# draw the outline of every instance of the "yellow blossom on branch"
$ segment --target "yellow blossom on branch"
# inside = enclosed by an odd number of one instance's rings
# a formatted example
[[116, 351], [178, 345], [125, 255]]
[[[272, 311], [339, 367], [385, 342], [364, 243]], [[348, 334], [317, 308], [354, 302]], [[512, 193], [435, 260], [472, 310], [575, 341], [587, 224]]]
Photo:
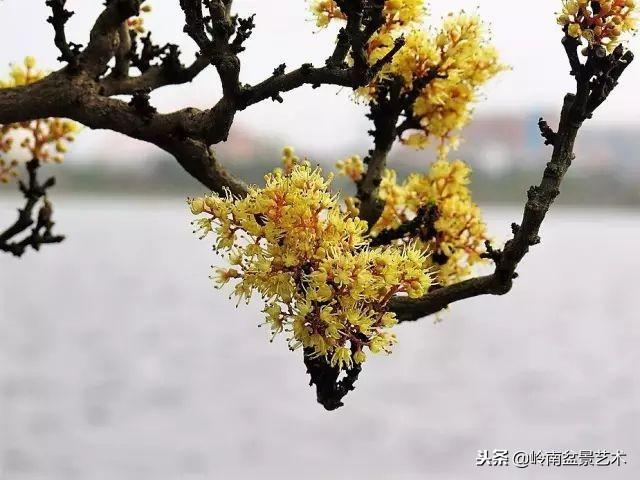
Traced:
[[[406, 131], [402, 138], [404, 144], [418, 148], [424, 147], [434, 139], [438, 142], [439, 151], [443, 155], [458, 143], [457, 132], [468, 123], [471, 117], [471, 107], [476, 100], [481, 87], [506, 67], [499, 62], [497, 51], [488, 40], [485, 27], [477, 15], [463, 12], [446, 16], [440, 28], [425, 28], [422, 24], [426, 11], [423, 0], [387, 0], [383, 12], [384, 23], [369, 39], [365, 52], [370, 66], [380, 61], [391, 51], [399, 38], [404, 37], [404, 45], [382, 69], [369, 85], [359, 89], [360, 97], [374, 101], [382, 79], [402, 77], [404, 94], [417, 89]], [[317, 1], [311, 6], [319, 25], [325, 25], [333, 20], [346, 20], [344, 16], [334, 1]], [[425, 86], [421, 82], [426, 78], [432, 78]]]
[[[248, 301], [256, 293], [265, 303], [265, 318], [274, 333], [287, 332], [291, 348], [303, 347], [312, 348], [316, 355], [326, 357], [331, 364], [346, 368], [366, 359], [365, 348], [374, 353], [390, 351], [396, 337], [388, 330], [396, 323], [394, 314], [386, 311], [387, 304], [394, 295], [422, 296], [430, 289], [432, 280], [429, 268], [432, 263], [424, 246], [418, 248], [410, 244], [369, 249], [366, 236], [367, 223], [340, 208], [338, 198], [330, 192], [331, 177], [323, 178], [321, 171], [306, 164], [294, 164], [289, 172], [278, 170], [265, 177], [266, 184], [263, 188], [251, 187], [247, 196], [241, 199], [213, 195], [189, 200], [192, 213], [199, 216], [195, 226], [205, 234], [215, 232], [217, 249], [224, 253], [231, 267], [217, 269], [214, 280], [221, 285], [232, 282], [237, 299]], [[283, 157], [289, 158], [294, 154], [289, 148]]]
[[334, 0], [313, 0], [311, 6], [311, 10], [316, 18], [316, 25], [319, 27], [326, 27], [332, 20], [337, 19], [345, 20], [346, 18], [337, 5]]
[[[0, 158], [0, 183], [4, 184], [9, 183], [10, 180], [19, 176], [17, 170], [19, 163], [16, 159], [8, 161], [1, 157]], [[2, 151], [2, 145], [0, 142], [0, 151]]]
[[336, 163], [336, 167], [341, 175], [348, 177], [355, 182], [361, 181], [364, 171], [364, 163], [360, 156], [355, 155], [343, 160]]
[[[456, 147], [458, 139], [456, 133], [470, 121], [472, 104], [476, 101], [479, 89], [498, 73], [506, 69], [498, 60], [497, 51], [487, 40], [484, 26], [478, 16], [462, 12], [456, 15], [448, 15], [438, 31], [414, 29], [405, 34], [405, 44], [371, 84], [360, 92], [368, 98], [374, 98], [379, 79], [400, 76], [403, 80], [404, 92], [420, 89], [411, 110], [410, 126], [403, 136], [403, 142], [410, 146], [421, 148], [427, 145], [432, 138], [437, 140], [442, 154], [446, 153], [451, 146]], [[392, 48], [394, 37], [382, 40], [375, 36], [372, 40], [377, 47], [370, 49], [371, 61], [378, 61]], [[432, 76], [425, 86], [421, 86], [420, 80]]]
[[[385, 207], [382, 215], [372, 232], [374, 236], [385, 229], [395, 228], [415, 217], [419, 209], [428, 206], [435, 208], [436, 220], [433, 226], [433, 232], [425, 239], [419, 240], [411, 239], [412, 244], [432, 253], [429, 258], [430, 265], [436, 273], [438, 282], [443, 285], [455, 283], [469, 276], [474, 265], [483, 262], [481, 255], [485, 252], [485, 242], [488, 238], [485, 225], [479, 208], [473, 201], [468, 187], [471, 172], [469, 167], [462, 161], [439, 160], [434, 162], [427, 174], [411, 174], [403, 183], [399, 184], [395, 172], [391, 170], [386, 171], [380, 187], [380, 196], [385, 202]], [[405, 243], [410, 240], [399, 240], [398, 244]]]
[[607, 0], [599, 1], [577, 0], [563, 0], [563, 7], [557, 19], [558, 23], [563, 27], [569, 36], [579, 39], [585, 39], [590, 46], [602, 46], [611, 51], [620, 43], [620, 37], [625, 33], [637, 30], [638, 12], [636, 0]]
[[[44, 163], [50, 161], [61, 162], [67, 150], [67, 144], [73, 141], [80, 125], [72, 121], [56, 118], [49, 118], [13, 124], [0, 125], [0, 183], [7, 183], [10, 179], [18, 176], [17, 169], [19, 163], [16, 158], [9, 160], [3, 158], [8, 155], [12, 155], [25, 157], [29, 160], [34, 158]], [[8, 80], [0, 80], [0, 88], [12, 88], [31, 84], [43, 78], [46, 73], [37, 68], [35, 59], [29, 56], [20, 64], [12, 65]]]
[[[395, 27], [407, 25], [413, 22], [419, 21], [424, 15], [426, 10], [424, 0], [386, 0], [383, 9], [382, 13], [384, 20], [384, 24], [381, 29], [387, 31]], [[324, 27], [334, 20], [346, 20], [346, 16], [340, 9], [335, 0], [313, 0], [311, 4], [311, 10], [315, 17], [317, 26]]]

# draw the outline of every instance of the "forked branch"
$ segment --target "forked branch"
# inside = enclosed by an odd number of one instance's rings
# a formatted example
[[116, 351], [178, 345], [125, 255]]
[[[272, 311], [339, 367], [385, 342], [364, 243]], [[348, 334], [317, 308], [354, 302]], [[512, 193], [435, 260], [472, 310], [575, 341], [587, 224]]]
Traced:
[[507, 242], [501, 253], [495, 257], [495, 271], [489, 275], [464, 281], [453, 285], [437, 287], [420, 299], [396, 297], [389, 308], [397, 314], [399, 321], [413, 321], [438, 312], [454, 302], [481, 295], [503, 295], [511, 290], [517, 267], [530, 248], [540, 242], [539, 231], [546, 214], [560, 192], [561, 183], [574, 158], [574, 145], [579, 131], [583, 123], [610, 94], [621, 75], [633, 59], [633, 55], [619, 46], [608, 56], [601, 47], [590, 47], [585, 63], [580, 62], [577, 51], [579, 44], [574, 38], [566, 36], [563, 41], [576, 82], [576, 93], [565, 96], [557, 134], [543, 121], [539, 124], [547, 144], [553, 145], [553, 153], [539, 185], [530, 187], [521, 225], [513, 224], [513, 238]]

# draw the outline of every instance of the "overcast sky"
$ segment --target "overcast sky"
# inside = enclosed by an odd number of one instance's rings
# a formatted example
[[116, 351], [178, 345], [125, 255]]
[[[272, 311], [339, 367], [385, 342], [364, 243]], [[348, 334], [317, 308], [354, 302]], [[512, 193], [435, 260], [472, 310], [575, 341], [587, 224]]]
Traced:
[[[435, 23], [449, 11], [478, 9], [490, 27], [491, 35], [503, 58], [514, 69], [499, 76], [484, 91], [486, 100], [476, 107], [479, 114], [505, 111], [532, 112], [558, 109], [565, 91], [572, 87], [560, 40], [561, 35], [553, 14], [561, 4], [561, 0], [539, 0], [535, 2], [495, 0], [449, 0], [431, 2], [429, 22]], [[333, 86], [315, 90], [305, 87], [286, 96], [284, 105], [265, 102], [237, 115], [236, 127], [279, 139], [284, 143], [340, 155], [349, 150], [349, 146], [362, 144], [368, 127], [363, 108], [352, 102], [348, 91]], [[332, 49], [334, 32], [330, 30], [317, 33], [304, 0], [235, 0], [234, 5], [240, 15], [256, 14], [257, 27], [242, 56], [242, 82], [255, 83], [268, 76], [275, 66], [283, 62], [292, 68], [306, 62], [322, 63]], [[43, 0], [3, 0], [0, 5], [0, 65], [18, 61], [27, 54], [34, 55], [46, 69], [58, 68], [52, 28], [44, 21], [50, 13]], [[162, 111], [188, 106], [211, 107], [219, 97], [220, 89], [214, 72], [206, 72], [192, 84], [164, 89], [153, 94], [153, 103]], [[593, 122], [640, 122], [640, 61], [626, 72], [620, 87], [598, 113]], [[153, 0], [154, 11], [146, 20], [157, 42], [179, 43], [187, 59], [193, 58], [193, 44], [182, 32], [182, 18], [178, 0]], [[85, 44], [89, 28], [104, 2], [96, 0], [69, 0], [67, 5], [77, 12], [68, 25], [68, 38]], [[83, 134], [75, 150], [83, 156], [101, 152], [113, 144], [115, 133]], [[143, 154], [154, 150], [135, 141], [122, 141], [119, 145], [130, 153]], [[640, 38], [631, 39], [631, 48], [640, 46]]]

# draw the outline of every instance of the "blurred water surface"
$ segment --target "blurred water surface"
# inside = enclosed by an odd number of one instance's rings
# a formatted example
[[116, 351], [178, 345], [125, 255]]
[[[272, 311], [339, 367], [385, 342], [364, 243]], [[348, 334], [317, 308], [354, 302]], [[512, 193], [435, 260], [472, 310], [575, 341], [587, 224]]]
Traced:
[[[329, 414], [316, 404], [298, 352], [289, 353], [282, 338], [269, 345], [256, 305], [236, 309], [225, 293], [213, 290], [207, 278], [214, 257], [207, 242], [193, 237], [186, 208], [169, 202], [133, 199], [118, 201], [58, 201], [57, 220], [69, 240], [20, 260], [0, 256], [0, 479], [96, 480], [233, 479], [393, 479], [572, 478], [640, 478], [640, 336], [638, 298], [640, 215], [632, 212], [555, 211], [542, 229], [543, 241], [525, 260], [513, 292], [504, 297], [474, 299], [454, 306], [438, 324], [429, 319], [398, 327], [399, 343], [392, 357], [371, 358], [345, 407]], [[532, 467], [528, 469], [475, 467], [476, 450], [496, 448], [515, 450], [622, 449], [629, 454], [625, 467]], [[488, 209], [489, 224], [504, 238], [510, 223], [521, 216], [517, 210]], [[0, 202], [0, 219], [12, 218], [11, 203]]]

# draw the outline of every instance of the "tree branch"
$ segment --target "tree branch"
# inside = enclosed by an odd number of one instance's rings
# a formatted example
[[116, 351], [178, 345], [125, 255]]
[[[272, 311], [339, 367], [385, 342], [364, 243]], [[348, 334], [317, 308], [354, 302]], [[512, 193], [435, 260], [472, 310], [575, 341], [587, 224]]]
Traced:
[[115, 77], [128, 77], [131, 63], [131, 50], [133, 46], [129, 27], [125, 21], [119, 25], [118, 34], [119, 42], [115, 54], [115, 58], [116, 62], [112, 74]]
[[57, 60], [67, 62], [72, 70], [78, 69], [78, 56], [81, 49], [81, 45], [68, 42], [66, 37], [65, 26], [67, 22], [75, 13], [65, 9], [66, 0], [46, 0], [45, 4], [52, 9], [52, 15], [47, 20], [53, 27], [55, 32], [54, 43], [61, 53], [61, 55]]
[[307, 372], [310, 376], [310, 386], [316, 385], [317, 400], [325, 409], [331, 411], [343, 407], [342, 398], [355, 388], [355, 383], [361, 371], [361, 365], [356, 365], [346, 370], [345, 376], [340, 381], [339, 378], [341, 371], [338, 367], [333, 367], [322, 357], [314, 356], [313, 349], [304, 348], [304, 362], [307, 368]]
[[309, 64], [304, 64], [299, 68], [288, 73], [276, 73], [255, 86], [249, 87], [242, 92], [240, 103], [240, 108], [244, 108], [270, 98], [276, 101], [282, 101], [280, 94], [286, 92], [296, 89], [306, 84], [312, 85], [315, 87], [322, 85], [334, 85], [350, 87], [354, 87], [350, 69], [330, 66], [316, 68]]
[[[369, 230], [373, 228], [379, 219], [385, 206], [379, 197], [379, 186], [385, 169], [388, 155], [396, 139], [400, 137], [403, 129], [407, 124], [406, 120], [398, 126], [400, 116], [404, 114], [409, 119], [413, 119], [413, 105], [419, 95], [430, 82], [439, 77], [438, 68], [432, 68], [422, 77], [415, 80], [412, 89], [407, 92], [402, 92], [403, 78], [381, 79], [377, 88], [376, 98], [370, 103], [370, 113], [367, 117], [374, 122], [374, 129], [369, 132], [374, 138], [374, 148], [365, 159], [367, 170], [364, 176], [357, 184], [357, 197], [360, 201], [360, 217], [368, 222]], [[400, 39], [395, 43], [399, 50], [404, 43], [404, 39]], [[392, 60], [393, 54], [384, 56], [385, 62]], [[374, 69], [383, 68], [375, 65]]]
[[200, 49], [201, 55], [208, 59], [217, 70], [221, 80], [224, 96], [228, 99], [234, 99], [239, 95], [241, 88], [239, 80], [240, 68], [240, 61], [237, 55], [242, 49], [242, 43], [250, 36], [253, 26], [253, 22], [242, 22], [240, 32], [234, 42], [230, 43], [231, 37], [236, 32], [237, 20], [231, 16], [231, 1], [215, 0], [208, 1], [208, 8], [209, 16], [205, 17], [203, 13], [203, 5], [201, 0], [180, 0], [180, 5], [185, 15], [185, 26], [184, 30], [196, 43]]
[[108, 0], [107, 5], [96, 21], [91, 31], [89, 43], [84, 51], [80, 54], [80, 66], [92, 78], [97, 78], [106, 71], [108, 62], [114, 57], [120, 41], [120, 37], [118, 33], [121, 24], [131, 17], [138, 15], [142, 0]]
[[[253, 17], [241, 19], [231, 14], [232, 0], [213, 0], [206, 3], [208, 16], [204, 14], [202, 0], [179, 0], [185, 16], [185, 30], [201, 49], [199, 55], [189, 67], [182, 66], [177, 46], [168, 44], [163, 47], [154, 46], [149, 35], [142, 39], [142, 51], [139, 56], [134, 45], [135, 39], [127, 29], [126, 20], [139, 14], [142, 0], [106, 0], [104, 9], [93, 25], [87, 47], [83, 50], [66, 40], [64, 25], [72, 13], [65, 9], [66, 0], [47, 0], [46, 4], [53, 10], [50, 20], [56, 33], [55, 42], [68, 66], [32, 84], [9, 89], [0, 89], [0, 124], [10, 124], [51, 117], [69, 118], [93, 129], [107, 129], [153, 144], [175, 156], [182, 167], [210, 190], [222, 193], [229, 191], [238, 196], [246, 195], [247, 186], [226, 172], [217, 160], [210, 146], [226, 140], [237, 111], [269, 98], [281, 101], [281, 94], [307, 84], [317, 87], [326, 84], [356, 88], [369, 82], [402, 46], [402, 40], [398, 41], [389, 54], [373, 66], [365, 65], [360, 57], [368, 40], [382, 24], [383, 0], [372, 0], [365, 9], [362, 0], [345, 0], [341, 2], [351, 19], [338, 38], [336, 49], [325, 66], [318, 68], [306, 64], [287, 74], [279, 67], [271, 77], [254, 86], [241, 87], [239, 80], [240, 64], [238, 57], [254, 27]], [[151, 103], [150, 92], [164, 86], [189, 82], [210, 64], [217, 68], [223, 87], [223, 97], [209, 110], [187, 108], [166, 114], [158, 113]], [[350, 51], [358, 59], [351, 68], [343, 62]], [[128, 75], [132, 63], [142, 73], [134, 78]], [[110, 97], [123, 94], [131, 95], [133, 99], [129, 102]], [[105, 78], [109, 63], [116, 56], [114, 71]], [[381, 151], [386, 148], [379, 142]], [[160, 64], [152, 64], [159, 58]]]
[[397, 240], [408, 238], [418, 238], [425, 242], [431, 240], [437, 236], [437, 231], [435, 227], [435, 223], [439, 217], [438, 209], [436, 205], [423, 205], [418, 210], [414, 218], [401, 225], [396, 228], [383, 230], [373, 237], [369, 243], [370, 247], [377, 247], [390, 244]]
[[[0, 90], [0, 122], [5, 124], [22, 122], [36, 118], [59, 117], [72, 119], [94, 129], [108, 129], [155, 145], [174, 155], [179, 155], [178, 162], [199, 181], [213, 191], [222, 192], [228, 187], [234, 194], [241, 195], [247, 191], [242, 182], [235, 179], [224, 170], [209, 152], [205, 136], [214, 133], [221, 136], [228, 132], [226, 111], [205, 112], [195, 109], [186, 109], [167, 114], [149, 114], [118, 99], [104, 97], [99, 94], [99, 84], [81, 76], [70, 79], [63, 73], [57, 72], [40, 81], [27, 86]], [[213, 119], [213, 124], [207, 124], [204, 119]]]
[[[395, 297], [390, 303], [390, 310], [396, 312], [400, 322], [413, 321], [437, 312], [457, 301], [484, 294], [501, 295], [510, 291], [518, 264], [528, 252], [530, 247], [539, 243], [539, 229], [550, 207], [560, 192], [561, 183], [574, 158], [574, 147], [577, 135], [582, 124], [592, 113], [591, 107], [599, 102], [603, 94], [602, 84], [613, 85], [634, 57], [623, 53], [619, 50], [606, 57], [599, 58], [601, 53], [591, 50], [585, 64], [580, 63], [577, 53], [578, 44], [565, 39], [564, 43], [572, 69], [572, 73], [576, 78], [576, 94], [566, 94], [564, 101], [558, 131], [553, 137], [553, 152], [551, 160], [546, 167], [541, 183], [529, 190], [521, 225], [514, 224], [512, 228], [514, 235], [506, 244], [500, 255], [495, 258], [495, 270], [493, 274], [468, 280], [452, 285], [437, 288], [420, 299], [410, 299], [406, 297]], [[550, 137], [549, 132], [544, 128], [545, 138]], [[609, 96], [610, 88], [604, 96]]]
[[150, 66], [145, 72], [140, 75], [133, 77], [128, 76], [123, 78], [109, 77], [100, 82], [103, 88], [102, 93], [104, 96], [125, 95], [130, 95], [137, 91], [144, 90], [154, 91], [166, 86], [177, 85], [191, 82], [196, 77], [211, 64], [207, 59], [199, 55], [190, 66], [186, 67], [181, 65], [177, 68], [171, 68], [166, 61], [160, 65], [154, 66]]
[[[366, 85], [373, 77], [371, 69], [367, 59], [366, 48], [371, 37], [384, 23], [383, 11], [385, 2], [384, 0], [372, 0], [365, 2], [362, 0], [336, 0], [336, 3], [342, 12], [346, 16], [347, 22], [345, 30], [350, 47], [353, 64], [352, 72], [354, 84], [358, 86]], [[344, 50], [343, 46], [333, 54], [341, 55]], [[391, 57], [396, 53], [394, 52]]]
[[357, 197], [360, 201], [359, 217], [368, 222], [370, 231], [381, 216], [385, 204], [380, 200], [378, 192], [382, 176], [386, 166], [387, 157], [396, 139], [396, 127], [402, 110], [402, 106], [400, 101], [402, 84], [402, 78], [393, 78], [393, 79], [381, 81], [378, 87], [377, 96], [370, 104], [370, 113], [368, 117], [374, 122], [374, 129], [370, 132], [374, 138], [374, 148], [364, 160], [367, 165], [367, 169], [363, 177], [357, 184]]
[[[18, 219], [3, 232], [0, 232], [0, 251], [4, 251], [19, 257], [30, 247], [38, 251], [43, 244], [61, 243], [65, 236], [54, 235], [52, 231], [54, 224], [52, 219], [53, 208], [46, 198], [46, 193], [48, 189], [54, 186], [56, 179], [50, 178], [41, 185], [38, 180], [37, 173], [40, 163], [36, 158], [26, 164], [28, 176], [27, 183], [20, 182], [19, 187], [26, 200], [25, 206], [18, 210]], [[34, 210], [42, 198], [46, 199], [38, 211], [37, 220], [33, 219]], [[33, 226], [30, 233], [19, 241], [14, 238], [26, 231]]]

